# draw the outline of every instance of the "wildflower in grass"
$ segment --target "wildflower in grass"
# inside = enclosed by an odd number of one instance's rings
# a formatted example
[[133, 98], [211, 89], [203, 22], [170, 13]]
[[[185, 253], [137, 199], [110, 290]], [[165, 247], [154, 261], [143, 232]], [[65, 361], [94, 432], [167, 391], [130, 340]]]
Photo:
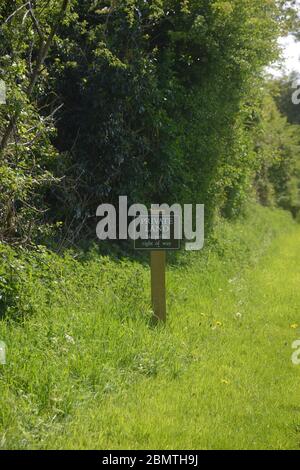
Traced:
[[221, 379], [221, 383], [225, 385], [230, 385], [230, 381], [227, 379]]
[[291, 323], [290, 328], [295, 329], [296, 329], [300, 326], [299, 325], [295, 323], [296, 324], [292, 324]]
[[214, 330], [223, 326], [222, 322], [218, 321], [217, 321], [213, 324], [212, 329]]
[[75, 344], [75, 341], [73, 337], [67, 334], [65, 334], [65, 337], [66, 341], [72, 344]]

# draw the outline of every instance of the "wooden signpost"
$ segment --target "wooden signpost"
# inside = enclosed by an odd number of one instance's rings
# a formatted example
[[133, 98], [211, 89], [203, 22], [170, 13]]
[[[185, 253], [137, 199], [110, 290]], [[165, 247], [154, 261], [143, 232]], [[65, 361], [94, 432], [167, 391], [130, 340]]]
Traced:
[[[150, 251], [151, 283], [151, 300], [154, 317], [153, 319], [155, 323], [160, 322], [166, 322], [166, 277], [165, 273], [166, 269], [166, 250], [176, 250], [180, 249], [180, 239], [175, 239], [174, 220], [174, 216], [157, 213], [156, 214], [152, 211], [147, 221], [148, 227], [148, 238], [135, 240], [134, 248], [140, 250], [146, 250]], [[164, 231], [167, 232], [167, 238], [163, 238]]]
[[165, 278], [166, 256], [166, 252], [161, 250], [157, 251], [152, 250], [150, 254], [151, 278], [151, 299], [152, 307], [154, 314], [154, 320], [159, 321], [166, 322], [166, 283]]

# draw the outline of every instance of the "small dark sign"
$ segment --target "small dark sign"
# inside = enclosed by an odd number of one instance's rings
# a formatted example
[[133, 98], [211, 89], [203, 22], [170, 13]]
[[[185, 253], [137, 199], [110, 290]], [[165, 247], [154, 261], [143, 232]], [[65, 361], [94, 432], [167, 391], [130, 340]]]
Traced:
[[146, 224], [147, 228], [146, 232], [148, 236], [147, 239], [140, 238], [134, 241], [134, 248], [138, 250], [176, 250], [180, 249], [180, 239], [175, 238], [177, 218], [172, 215], [168, 215], [161, 214], [157, 215], [152, 215], [141, 217], [141, 224]]

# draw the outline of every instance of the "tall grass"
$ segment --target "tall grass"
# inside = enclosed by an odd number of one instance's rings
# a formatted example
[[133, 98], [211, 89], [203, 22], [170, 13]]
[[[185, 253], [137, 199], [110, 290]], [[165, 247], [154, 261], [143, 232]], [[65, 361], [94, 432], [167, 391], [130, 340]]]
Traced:
[[168, 324], [153, 329], [149, 324], [151, 313], [149, 285], [150, 276], [147, 264], [123, 258], [118, 260], [101, 256], [95, 247], [88, 255], [70, 252], [61, 257], [42, 248], [35, 252], [16, 252], [2, 245], [0, 257], [0, 277], [2, 293], [0, 337], [7, 344], [7, 364], [0, 367], [0, 447], [5, 448], [239, 448], [295, 448], [300, 443], [296, 428], [300, 424], [295, 383], [299, 372], [289, 361], [290, 344], [296, 332], [289, 327], [297, 319], [300, 294], [293, 292], [299, 279], [299, 230], [286, 212], [252, 206], [244, 219], [230, 224], [221, 219], [202, 253], [183, 253], [171, 258], [167, 272]]

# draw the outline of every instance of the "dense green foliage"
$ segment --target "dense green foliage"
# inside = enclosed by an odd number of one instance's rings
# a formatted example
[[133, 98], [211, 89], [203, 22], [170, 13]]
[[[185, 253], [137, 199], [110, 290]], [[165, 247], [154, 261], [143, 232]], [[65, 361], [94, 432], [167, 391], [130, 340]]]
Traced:
[[279, 109], [288, 119], [289, 123], [294, 124], [300, 124], [300, 107], [297, 103], [299, 102], [300, 94], [299, 88], [300, 88], [300, 75], [294, 72], [287, 77], [275, 80], [273, 85], [276, 101]]
[[136, 0], [32, 1], [24, 5], [23, 0], [7, 1], [0, 5], [0, 33], [1, 75], [8, 87], [8, 104], [0, 107], [1, 165], [1, 193], [0, 200], [1, 240], [26, 241], [53, 225], [63, 223], [65, 237], [72, 241], [90, 226], [94, 235], [93, 218], [97, 205], [104, 201], [113, 202], [120, 194], [127, 194], [130, 202], [196, 202], [205, 204], [208, 229], [217, 210], [226, 215], [237, 214], [250, 191], [255, 174], [261, 181], [264, 166], [271, 167], [271, 155], [261, 151], [256, 152], [253, 146], [253, 129], [261, 112], [262, 70], [277, 57], [277, 39], [290, 26], [292, 2], [263, 0], [216, 0], [209, 2], [202, 0]]
[[272, 90], [263, 96], [260, 108], [260, 113], [257, 117], [257, 123], [254, 130], [253, 140], [258, 166], [256, 173], [255, 184], [256, 191], [260, 202], [265, 205], [277, 205], [292, 212], [296, 218], [300, 209], [300, 138], [298, 126], [289, 124], [286, 117], [281, 115], [275, 103]]

